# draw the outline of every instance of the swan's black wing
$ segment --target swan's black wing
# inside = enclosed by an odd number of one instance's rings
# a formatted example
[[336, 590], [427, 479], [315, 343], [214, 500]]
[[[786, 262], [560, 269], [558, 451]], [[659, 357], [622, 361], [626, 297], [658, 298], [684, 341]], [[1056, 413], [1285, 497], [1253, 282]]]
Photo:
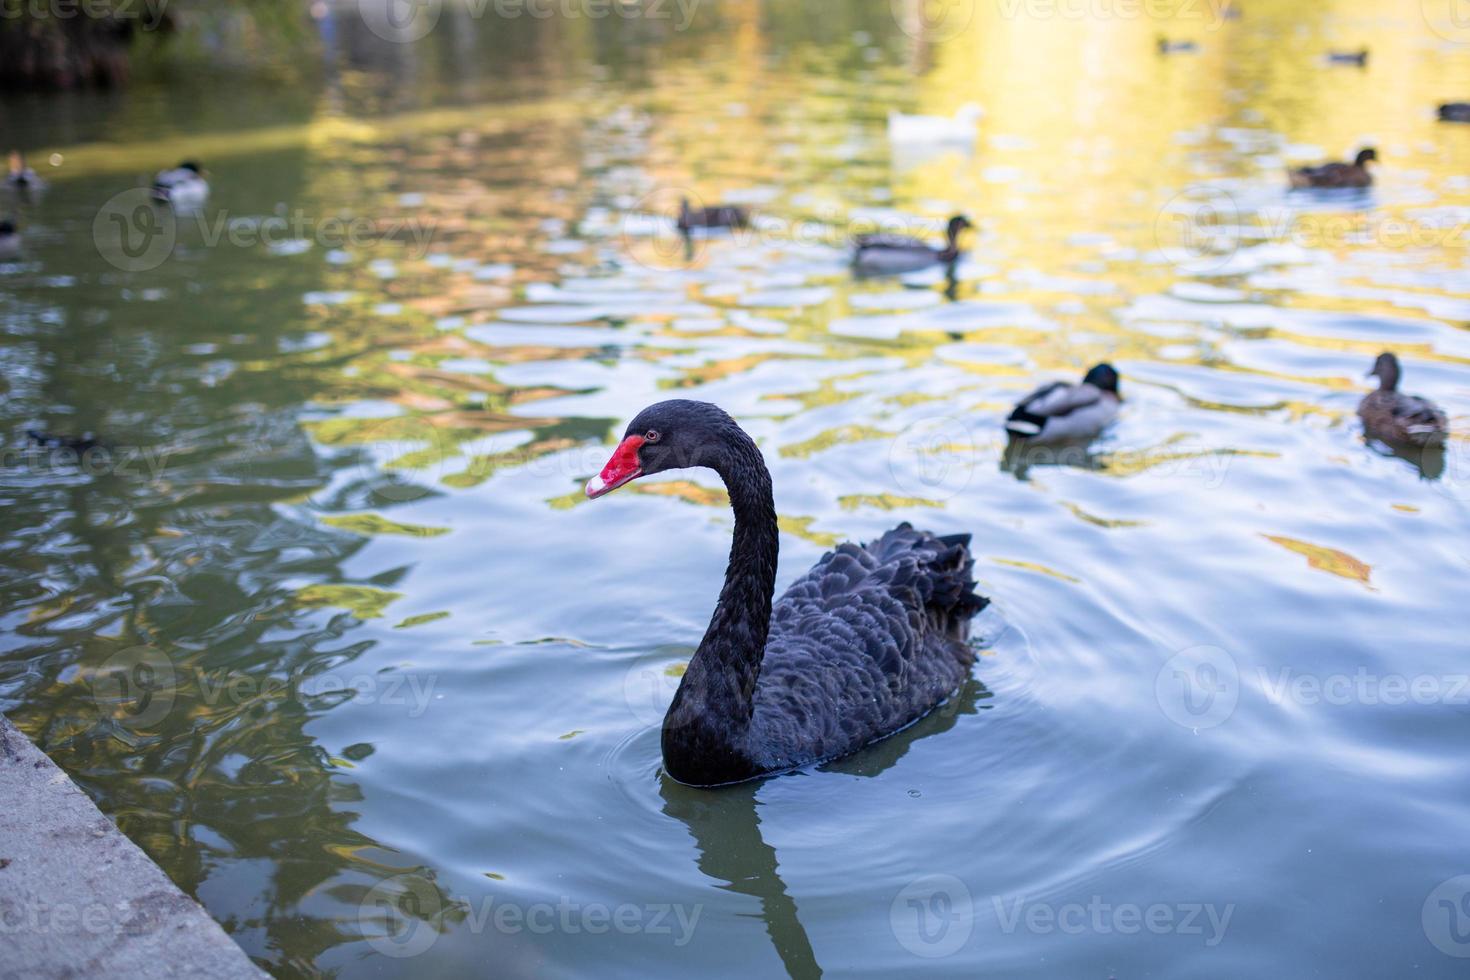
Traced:
[[757, 687], [752, 725], [752, 755], [772, 771], [842, 755], [903, 727], [927, 713], [962, 682], [975, 658], [966, 642], [970, 618], [989, 602], [975, 593], [967, 535], [939, 538], [904, 524], [870, 545], [845, 544], [825, 556], [774, 604], [770, 636]]

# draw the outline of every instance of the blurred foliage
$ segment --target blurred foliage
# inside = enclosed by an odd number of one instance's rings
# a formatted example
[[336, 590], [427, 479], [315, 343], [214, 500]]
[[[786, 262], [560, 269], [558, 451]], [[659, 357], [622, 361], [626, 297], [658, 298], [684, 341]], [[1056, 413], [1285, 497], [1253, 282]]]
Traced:
[[7, 88], [62, 89], [126, 85], [138, 64], [173, 65], [207, 61], [215, 66], [247, 66], [269, 70], [284, 68], [310, 35], [305, 9], [295, 0], [0, 0], [0, 85]]

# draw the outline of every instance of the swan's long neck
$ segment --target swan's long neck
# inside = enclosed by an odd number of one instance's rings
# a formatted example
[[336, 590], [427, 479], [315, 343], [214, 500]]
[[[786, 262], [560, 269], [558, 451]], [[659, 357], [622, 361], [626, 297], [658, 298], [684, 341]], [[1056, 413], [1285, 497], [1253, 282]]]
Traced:
[[758, 448], [746, 433], [735, 427], [723, 454], [713, 465], [726, 484], [735, 517], [735, 529], [729, 563], [719, 601], [706, 632], [686, 672], [664, 724], [666, 744], [671, 734], [710, 747], [710, 740], [737, 739], [745, 732], [752, 714], [754, 694], [769, 631], [779, 545], [779, 536], [770, 477]]

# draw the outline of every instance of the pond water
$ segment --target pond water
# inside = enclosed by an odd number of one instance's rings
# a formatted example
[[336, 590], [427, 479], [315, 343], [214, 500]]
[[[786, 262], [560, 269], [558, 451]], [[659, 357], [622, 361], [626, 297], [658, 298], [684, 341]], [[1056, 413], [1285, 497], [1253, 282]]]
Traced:
[[[1437, 102], [1470, 96], [1470, 40], [1399, 0], [1250, 1], [1242, 19], [1071, 17], [1049, 6], [973, 4], [967, 30], [918, 30], [902, 5], [706, 3], [689, 20], [477, 17], [452, 9], [417, 43], [384, 43], [345, 4], [321, 22], [327, 58], [289, 84], [208, 74], [140, 83], [125, 94], [4, 100], [4, 141], [28, 147], [52, 188], [18, 204], [26, 254], [0, 267], [0, 563], [0, 706], [264, 966], [279, 976], [892, 975], [1162, 977], [1463, 975], [1470, 882], [1465, 608], [1470, 607], [1470, 129], [1436, 122]], [[758, 439], [772, 471], [782, 526], [781, 586], [841, 539], [871, 539], [898, 522], [972, 535], [982, 594], [973, 682], [921, 724], [840, 763], [729, 790], [692, 791], [661, 775], [657, 724], [715, 603], [732, 530], [723, 490], [705, 470], [650, 480], [591, 504], [580, 492], [637, 410], [667, 396], [718, 401]], [[1072, 377], [1105, 358], [1123, 374], [1121, 420], [1084, 454], [1008, 462], [1000, 421], [1041, 380]], [[1354, 413], [1374, 354], [1400, 352], [1407, 389], [1439, 401], [1457, 432], [1441, 455], [1409, 460], [1364, 441]], [[855, 281], [843, 242], [874, 226], [936, 235], [956, 211], [977, 223], [957, 273]], [[1383, 158], [1373, 190], [1343, 197], [1287, 195], [1284, 166], [1350, 155], [1368, 144]], [[199, 157], [215, 188], [205, 211], [170, 222], [136, 206], [144, 173]], [[949, 116], [971, 101], [985, 108], [974, 141], [938, 148], [889, 143], [889, 109]], [[682, 196], [751, 205], [757, 228], [680, 245], [669, 217]], [[99, 438], [108, 454], [26, 450], [29, 428]], [[1325, 51], [1372, 43], [1366, 69], [1326, 65]], [[1197, 53], [1159, 57], [1158, 34], [1198, 39]]]

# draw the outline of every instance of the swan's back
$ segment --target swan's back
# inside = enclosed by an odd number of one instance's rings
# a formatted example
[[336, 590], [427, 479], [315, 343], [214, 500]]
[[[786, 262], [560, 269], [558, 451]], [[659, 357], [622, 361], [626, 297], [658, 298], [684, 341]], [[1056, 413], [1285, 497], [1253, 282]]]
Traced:
[[941, 538], [904, 524], [869, 545], [844, 544], [826, 555], [773, 605], [770, 636], [755, 693], [750, 752], [769, 771], [790, 768], [849, 753], [922, 717], [967, 678], [975, 654], [967, 643], [970, 618], [989, 602], [975, 593], [968, 534]]

